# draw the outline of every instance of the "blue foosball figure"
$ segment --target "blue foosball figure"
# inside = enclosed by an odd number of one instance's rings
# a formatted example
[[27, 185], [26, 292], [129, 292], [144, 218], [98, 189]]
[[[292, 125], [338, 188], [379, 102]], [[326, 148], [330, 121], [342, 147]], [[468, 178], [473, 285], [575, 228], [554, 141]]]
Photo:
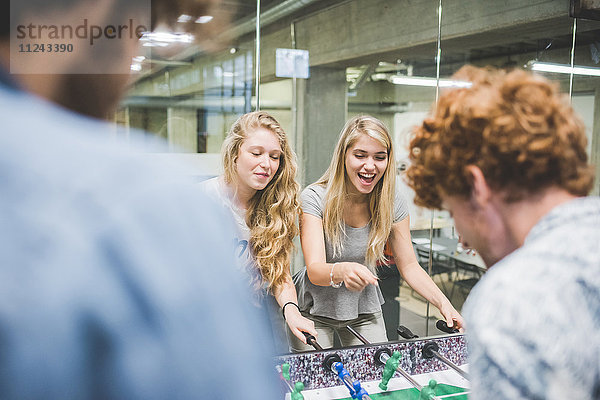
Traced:
[[365, 389], [361, 387], [361, 385], [360, 381], [357, 380], [353, 382], [353, 386], [355, 391], [355, 393], [352, 397], [352, 398], [361, 400], [363, 397], [363, 396], [367, 395], [368, 397], [368, 394]]

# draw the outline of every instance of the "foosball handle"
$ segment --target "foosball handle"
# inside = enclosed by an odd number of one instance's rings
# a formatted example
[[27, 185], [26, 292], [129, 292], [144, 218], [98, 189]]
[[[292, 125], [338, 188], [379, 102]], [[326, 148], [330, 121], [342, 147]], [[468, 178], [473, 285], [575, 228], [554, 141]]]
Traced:
[[315, 337], [307, 332], [303, 331], [302, 332], [306, 338], [306, 342], [313, 347], [318, 350], [322, 350], [322, 348], [317, 342]]
[[402, 325], [401, 325], [397, 327], [397, 332], [401, 337], [405, 339], [409, 339], [418, 338], [418, 336], [413, 333], [410, 329]]
[[459, 330], [453, 327], [448, 327], [448, 326], [444, 320], [439, 320], [436, 322], [436, 326], [440, 331], [451, 334], [453, 333], [457, 333], [460, 331]]

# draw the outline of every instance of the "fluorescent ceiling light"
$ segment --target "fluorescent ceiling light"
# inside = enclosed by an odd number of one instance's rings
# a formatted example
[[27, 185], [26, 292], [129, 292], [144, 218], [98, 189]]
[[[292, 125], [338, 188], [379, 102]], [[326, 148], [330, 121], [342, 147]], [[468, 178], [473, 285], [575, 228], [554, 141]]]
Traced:
[[[435, 87], [438, 81], [434, 78], [424, 77], [408, 76], [392, 75], [387, 78], [391, 83], [399, 85], [419, 86], [430, 87]], [[471, 82], [463, 81], [459, 81], [447, 79], [439, 79], [439, 87], [449, 87], [468, 88], [473, 84]]]
[[209, 22], [213, 20], [213, 16], [207, 15], [203, 16], [201, 16], [197, 19], [196, 19], [195, 23], [204, 24]]
[[157, 42], [147, 42], [142, 45], [145, 47], [165, 47], [169, 45], [169, 43]]
[[192, 16], [184, 14], [183, 14], [179, 16], [177, 20], [178, 23], [186, 23], [192, 20], [193, 18]]
[[135, 63], [133, 65], [132, 63], [130, 67], [131, 71], [135, 71], [138, 72], [142, 70], [142, 68], [141, 64]]
[[529, 64], [530, 69], [534, 71], [554, 73], [559, 73], [579, 75], [596, 76], [600, 76], [600, 68], [576, 66], [572, 67], [569, 65], [559, 64], [540, 62], [533, 62]]
[[157, 32], [156, 32], [143, 32], [140, 41], [144, 42], [143, 46], [147, 46], [151, 47], [155, 46], [159, 46], [163, 47], [173, 43], [192, 43], [194, 38], [193, 35], [186, 33]]

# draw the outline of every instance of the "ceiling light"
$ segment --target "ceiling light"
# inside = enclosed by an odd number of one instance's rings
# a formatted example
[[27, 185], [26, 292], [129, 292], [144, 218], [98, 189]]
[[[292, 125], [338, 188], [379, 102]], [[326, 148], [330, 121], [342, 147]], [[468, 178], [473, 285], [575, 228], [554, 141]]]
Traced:
[[[438, 80], [435, 78], [424, 77], [408, 76], [392, 75], [387, 78], [387, 80], [394, 84], [401, 85], [415, 86], [434, 87], [438, 84]], [[439, 79], [439, 87], [450, 87], [467, 88], [472, 86], [471, 82], [446, 79]]]
[[142, 45], [145, 47], [165, 47], [169, 45], [169, 43], [159, 42], [147, 42]]
[[195, 23], [204, 24], [209, 22], [212, 21], [214, 17], [209, 15], [204, 15], [206, 16], [201, 16], [197, 19], [196, 19]]
[[183, 14], [179, 16], [177, 20], [178, 23], [185, 23], [190, 22], [193, 18], [192, 16], [184, 14]]
[[192, 43], [194, 38], [193, 35], [186, 33], [157, 32], [156, 32], [143, 32], [142, 36], [140, 39], [140, 41], [144, 42], [143, 46], [151, 47], [158, 46], [163, 47], [173, 43]]
[[555, 73], [559, 73], [579, 75], [596, 76], [600, 76], [600, 68], [590, 67], [575, 66], [571, 67], [570, 65], [550, 63], [540, 62], [531, 62], [527, 65], [532, 71]]

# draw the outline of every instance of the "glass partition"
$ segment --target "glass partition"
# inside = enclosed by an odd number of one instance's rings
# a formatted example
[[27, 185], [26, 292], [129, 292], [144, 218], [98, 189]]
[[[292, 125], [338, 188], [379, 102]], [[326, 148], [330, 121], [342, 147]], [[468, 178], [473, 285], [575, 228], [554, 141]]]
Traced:
[[[545, 10], [553, 16], [539, 20], [539, 11], [533, 7], [523, 7], [523, 3], [515, 2], [492, 3], [488, 2], [478, 2], [470, 4], [468, 13], [459, 2], [443, 1], [442, 35], [441, 46], [441, 78], [447, 78], [465, 64], [472, 64], [478, 66], [490, 66], [507, 69], [522, 68], [533, 70], [558, 83], [563, 93], [570, 94], [570, 74], [544, 72], [543, 66], [550, 65], [570, 65], [573, 34], [573, 20], [566, 11], [556, 10]], [[434, 252], [434, 262], [444, 264], [447, 256], [455, 269], [449, 283], [452, 288], [450, 295], [451, 300], [456, 309], [460, 311], [469, 292], [486, 270], [484, 263], [478, 255], [466, 250], [458, 243], [457, 232], [453, 228], [440, 230], [438, 235], [434, 235], [432, 248], [438, 246], [438, 250]], [[573, 104], [583, 117], [589, 129], [593, 126], [594, 93], [589, 80], [582, 79], [575, 85]], [[585, 22], [586, 34], [579, 32], [582, 38], [575, 59], [584, 58], [584, 54], [578, 55], [580, 49], [586, 48], [586, 62], [591, 63], [590, 52], [594, 36], [594, 23]], [[469, 32], [461, 34], [468, 19], [470, 25]], [[443, 257], [439, 262], [436, 257]]]
[[[387, 0], [261, 1], [261, 34], [256, 42], [256, 1], [233, 1], [238, 11], [232, 12], [226, 45], [210, 52], [190, 46], [169, 57], [153, 56], [143, 61], [132, 89], [115, 118], [120, 124], [149, 131], [148, 138], [161, 137], [169, 141], [172, 153], [163, 157], [183, 158], [197, 165], [199, 179], [219, 174], [219, 149], [226, 133], [236, 117], [257, 108], [256, 87], [260, 95], [260, 108], [272, 113], [282, 124], [298, 157], [298, 179], [303, 187], [317, 180], [328, 166], [341, 128], [349, 117], [368, 113], [382, 120], [390, 128], [396, 148], [395, 167], [402, 190], [409, 203], [410, 226], [416, 257], [459, 312], [471, 288], [486, 271], [479, 256], [461, 247], [453, 222], [447, 212], [427, 210], [414, 205], [412, 192], [400, 179], [408, 162], [407, 146], [412, 128], [421, 123], [436, 100], [438, 78], [444, 81], [465, 64], [536, 70], [558, 83], [563, 92], [572, 94], [573, 105], [581, 115], [588, 129], [589, 151], [592, 161], [600, 166], [600, 102], [596, 101], [600, 80], [599, 76], [577, 75], [543, 71], [540, 66], [546, 64], [569, 66], [572, 60], [576, 66], [600, 68], [600, 22], [570, 18], [564, 5], [551, 2], [536, 6], [513, 0], [500, 2], [489, 0], [468, 3], [445, 0], [431, 0], [407, 3]], [[434, 322], [442, 316], [402, 280], [395, 267], [379, 268], [382, 290], [386, 299], [384, 314], [389, 339], [397, 339], [397, 325], [405, 325], [420, 336], [439, 334]], [[308, 50], [310, 73], [308, 78], [276, 76], [276, 49]], [[291, 268], [295, 273], [305, 267], [299, 244], [299, 250]], [[257, 68], [261, 71], [258, 86], [255, 77]], [[260, 49], [260, 61], [256, 57], [257, 43]], [[600, 190], [596, 179], [595, 194]], [[572, 53], [575, 27], [575, 47]]]
[[[577, 70], [578, 74], [573, 74], [572, 81], [572, 105], [582, 118], [585, 125], [588, 142], [587, 147], [591, 162], [596, 167], [596, 176], [594, 188], [592, 193], [596, 195], [600, 194], [600, 21], [583, 19], [578, 18], [575, 25], [576, 29], [573, 63]], [[563, 73], [562, 76], [570, 76]]]
[[[256, 14], [256, 3], [249, 5], [245, 3], [231, 7], [221, 6], [214, 16], [181, 16], [171, 29], [175, 34], [189, 34], [190, 19], [196, 21], [190, 32], [197, 30], [200, 44], [188, 43], [158, 43], [146, 48], [144, 54], [132, 63], [133, 83], [127, 97], [123, 100], [114, 120], [130, 129], [144, 130], [150, 144], [156, 137], [164, 138], [169, 144], [170, 154], [153, 154], [152, 156], [168, 160], [173, 159], [193, 164], [198, 174], [196, 179], [201, 180], [217, 175], [220, 170], [220, 149], [224, 138], [231, 125], [240, 115], [253, 110], [256, 106], [254, 73], [256, 65], [255, 54], [255, 43], [252, 21]], [[230, 36], [235, 33], [245, 37], [244, 41], [232, 40]], [[211, 39], [207, 45], [202, 34], [209, 31]]]
[[[409, 13], [399, 18], [388, 32], [382, 32], [395, 46], [394, 50], [371, 55], [363, 54], [359, 51], [355, 55], [362, 63], [348, 66], [346, 70], [347, 92], [347, 110], [348, 118], [362, 114], [372, 115], [385, 123], [393, 137], [396, 155], [395, 165], [398, 178], [397, 183], [407, 201], [409, 210], [411, 235], [418, 240], [429, 240], [432, 211], [416, 206], [412, 200], [415, 195], [404, 182], [403, 175], [408, 163], [408, 146], [410, 134], [414, 125], [420, 123], [435, 100], [437, 37], [437, 5], [431, 1], [420, 7], [419, 28]], [[392, 340], [398, 338], [397, 327], [403, 324], [419, 336], [426, 336], [436, 320], [431, 319], [433, 308], [401, 278], [394, 263], [379, 269], [380, 286], [386, 302], [383, 306], [388, 338]], [[428, 39], [418, 46], [401, 39], [413, 29]], [[369, 26], [356, 25], [356, 35], [368, 35]], [[420, 257], [423, 253], [418, 253], [421, 266], [428, 271], [428, 256]], [[440, 221], [436, 220], [435, 224], [438, 228]]]

